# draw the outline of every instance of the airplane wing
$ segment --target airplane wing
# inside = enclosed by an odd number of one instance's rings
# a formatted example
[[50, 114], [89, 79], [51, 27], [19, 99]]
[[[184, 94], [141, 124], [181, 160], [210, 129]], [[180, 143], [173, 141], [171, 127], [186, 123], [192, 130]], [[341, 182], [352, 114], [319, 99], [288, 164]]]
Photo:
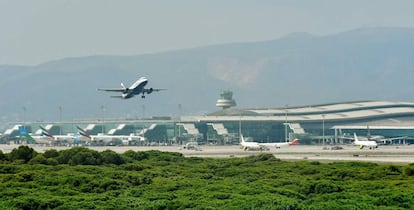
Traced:
[[117, 92], [123, 92], [126, 90], [123, 88], [98, 88], [98, 91], [102, 91]]
[[161, 88], [154, 89], [153, 87], [153, 91], [159, 91], [166, 90], [168, 89], [161, 89], [163, 88], [159, 89]]
[[146, 89], [142, 89], [141, 93], [143, 94], [147, 93], [145, 94], [149, 94], [153, 92], [154, 91], [158, 92], [159, 91], [166, 90], [168, 89], [154, 88], [150, 88]]

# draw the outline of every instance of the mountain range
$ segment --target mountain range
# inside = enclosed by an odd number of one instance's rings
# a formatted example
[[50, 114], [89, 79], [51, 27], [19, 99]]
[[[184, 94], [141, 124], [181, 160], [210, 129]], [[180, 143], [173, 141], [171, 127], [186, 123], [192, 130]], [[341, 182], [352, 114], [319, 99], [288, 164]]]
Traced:
[[[0, 121], [4, 123], [14, 121], [46, 121], [112, 118], [138, 118], [156, 116], [200, 115], [220, 110], [215, 105], [220, 93], [225, 90], [231, 90], [237, 104], [236, 108], [267, 108], [303, 106], [327, 103], [364, 100], [412, 101], [414, 68], [414, 28], [361, 28], [355, 30], [324, 36], [318, 36], [305, 33], [295, 33], [273, 40], [244, 43], [232, 43], [178, 50], [159, 53], [128, 56], [119, 56], [99, 55], [84, 57], [65, 58], [33, 66], [0, 65]], [[97, 88], [119, 87], [121, 82], [128, 86], [143, 75], [149, 79], [148, 87], [169, 89], [168, 90], [150, 94], [144, 99], [137, 97], [127, 100], [110, 98], [111, 93], [98, 92]]]

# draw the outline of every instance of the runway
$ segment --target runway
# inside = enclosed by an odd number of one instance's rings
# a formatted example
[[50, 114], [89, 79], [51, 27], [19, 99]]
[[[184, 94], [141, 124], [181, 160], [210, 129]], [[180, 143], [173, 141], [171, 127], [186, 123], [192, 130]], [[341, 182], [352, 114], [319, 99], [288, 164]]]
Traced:
[[[87, 148], [99, 151], [112, 150], [118, 153], [122, 153], [128, 150], [141, 151], [156, 150], [170, 152], [178, 152], [187, 157], [227, 158], [242, 157], [264, 153], [269, 153], [282, 160], [298, 160], [321, 161], [362, 161], [382, 163], [398, 163], [405, 164], [414, 163], [414, 145], [392, 146], [380, 146], [376, 150], [360, 149], [357, 146], [345, 145], [342, 150], [323, 150], [321, 145], [300, 145], [284, 147], [280, 148], [281, 149], [272, 148], [268, 151], [243, 151], [238, 145], [230, 146], [215, 146], [201, 146], [201, 151], [181, 149], [177, 146], [95, 146], [97, 147], [88, 146]], [[71, 148], [69, 147], [52, 147], [36, 145], [27, 145], [33, 148], [38, 152], [42, 153], [47, 150], [51, 149], [62, 150]], [[2, 144], [0, 147], [4, 154], [9, 152], [21, 145], [8, 145]]]

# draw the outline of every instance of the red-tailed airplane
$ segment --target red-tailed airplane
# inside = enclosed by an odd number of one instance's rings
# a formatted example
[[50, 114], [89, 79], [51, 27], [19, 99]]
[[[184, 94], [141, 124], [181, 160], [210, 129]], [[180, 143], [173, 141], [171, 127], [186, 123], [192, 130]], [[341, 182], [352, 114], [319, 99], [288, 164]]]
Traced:
[[245, 141], [243, 135], [240, 135], [241, 142], [240, 143], [241, 146], [243, 150], [266, 150], [270, 149], [267, 147], [274, 147], [278, 149], [279, 149], [282, 147], [287, 146], [296, 145], [299, 139], [295, 138], [292, 142], [286, 142], [268, 143], [250, 142]]

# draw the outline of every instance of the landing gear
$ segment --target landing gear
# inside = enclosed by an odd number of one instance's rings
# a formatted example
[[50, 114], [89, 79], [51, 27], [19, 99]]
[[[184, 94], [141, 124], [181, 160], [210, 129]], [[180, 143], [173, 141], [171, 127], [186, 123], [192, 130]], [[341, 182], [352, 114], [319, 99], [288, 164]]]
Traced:
[[145, 95], [142, 95], [141, 98], [144, 99], [145, 97]]

